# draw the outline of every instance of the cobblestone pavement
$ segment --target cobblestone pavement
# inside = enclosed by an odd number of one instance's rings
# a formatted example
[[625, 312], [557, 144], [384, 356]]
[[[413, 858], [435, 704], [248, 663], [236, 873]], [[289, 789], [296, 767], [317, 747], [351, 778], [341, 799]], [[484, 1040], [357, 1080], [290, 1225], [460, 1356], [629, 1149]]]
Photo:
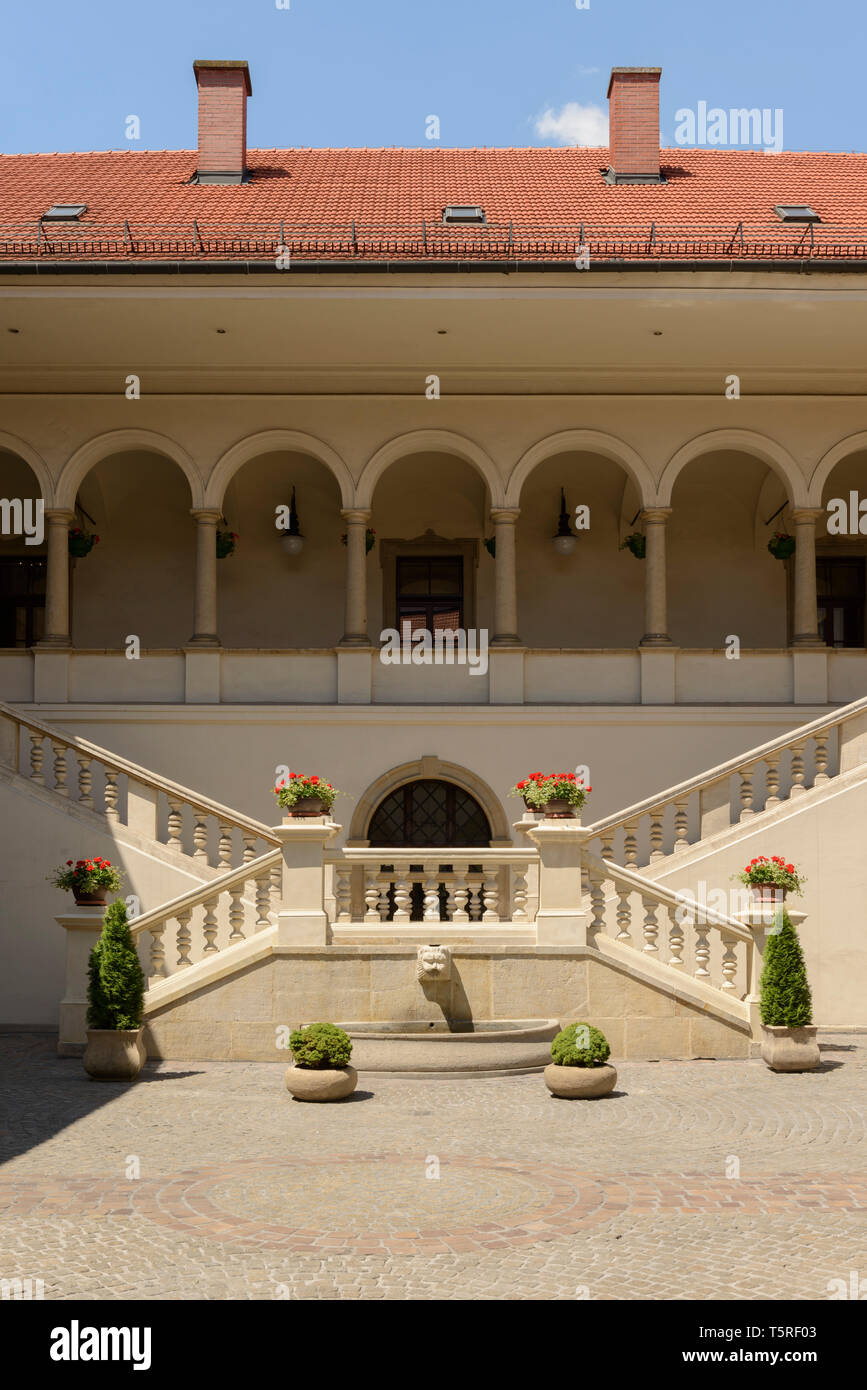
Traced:
[[778, 1077], [756, 1062], [621, 1063], [615, 1094], [597, 1102], [555, 1101], [538, 1076], [483, 1080], [406, 1080], [362, 1075], [355, 1095], [341, 1104], [318, 1106], [291, 1101], [279, 1066], [249, 1063], [151, 1063], [134, 1086], [92, 1083], [75, 1059], [57, 1059], [52, 1037], [14, 1033], [0, 1037], [0, 1278], [42, 1279], [49, 1299], [339, 1299], [828, 1299], [830, 1282], [867, 1274], [867, 1036], [824, 1035], [820, 1072]]

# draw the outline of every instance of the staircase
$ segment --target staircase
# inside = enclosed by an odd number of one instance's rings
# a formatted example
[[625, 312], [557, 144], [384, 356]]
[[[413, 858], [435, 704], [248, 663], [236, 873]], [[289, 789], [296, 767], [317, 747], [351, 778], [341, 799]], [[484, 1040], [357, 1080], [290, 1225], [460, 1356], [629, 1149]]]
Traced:
[[[590, 826], [552, 834], [552, 823], [526, 820], [527, 849], [438, 852], [452, 861], [444, 867], [425, 850], [402, 852], [364, 850], [326, 850], [322, 839], [318, 907], [326, 926], [321, 945], [337, 965], [348, 950], [377, 952], [431, 940], [488, 944], [493, 952], [556, 953], [571, 944], [646, 988], [741, 1032], [754, 1030], [757, 979], [761, 961], [754, 927], [740, 915], [702, 906], [696, 881], [723, 888], [744, 857], [744, 843], [765, 836], [759, 852], [770, 852], [772, 836], [788, 836], [786, 852], [825, 802], [858, 816], [867, 796], [867, 699], [862, 699]], [[141, 905], [131, 921], [148, 979], [146, 1011], [150, 1018], [242, 976], [251, 967], [295, 948], [282, 937], [278, 925], [296, 891], [286, 848], [271, 828], [90, 743], [0, 703], [0, 780], [23, 822], [38, 817], [41, 875], [47, 871], [48, 843], [70, 843], [70, 818], [79, 823], [75, 840], [124, 863]], [[424, 923], [410, 926], [400, 908], [419, 860], [424, 862]], [[551, 923], [567, 932], [562, 941], [547, 934]]]

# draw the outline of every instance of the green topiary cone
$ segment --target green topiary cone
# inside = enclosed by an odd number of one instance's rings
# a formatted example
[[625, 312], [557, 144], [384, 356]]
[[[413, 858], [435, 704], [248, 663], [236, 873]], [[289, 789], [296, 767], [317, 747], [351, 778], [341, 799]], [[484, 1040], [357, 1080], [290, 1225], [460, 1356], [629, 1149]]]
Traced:
[[762, 1023], [766, 1026], [798, 1028], [810, 1025], [812, 1020], [812, 1000], [801, 946], [796, 930], [784, 909], [781, 930], [770, 935], [765, 949], [764, 964], [760, 982], [761, 1003], [760, 1008]]
[[136, 1030], [141, 1026], [143, 1011], [144, 977], [135, 945], [129, 928], [126, 904], [121, 898], [111, 903], [104, 914], [101, 936], [90, 953], [89, 967], [87, 1027], [93, 1029], [116, 1030]]

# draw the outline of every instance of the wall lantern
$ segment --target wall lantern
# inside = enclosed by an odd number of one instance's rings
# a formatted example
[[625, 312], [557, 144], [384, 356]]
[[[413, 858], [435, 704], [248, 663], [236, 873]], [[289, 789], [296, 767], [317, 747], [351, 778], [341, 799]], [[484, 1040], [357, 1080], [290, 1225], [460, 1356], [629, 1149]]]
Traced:
[[577, 545], [577, 538], [570, 528], [570, 520], [565, 498], [565, 491], [561, 487], [561, 504], [557, 532], [553, 538], [553, 545], [556, 552], [561, 555], [566, 556], [573, 554]]
[[296, 507], [296, 491], [293, 485], [289, 510], [289, 523], [282, 531], [280, 543], [285, 553], [294, 557], [302, 551], [304, 544], [304, 538], [301, 532]]

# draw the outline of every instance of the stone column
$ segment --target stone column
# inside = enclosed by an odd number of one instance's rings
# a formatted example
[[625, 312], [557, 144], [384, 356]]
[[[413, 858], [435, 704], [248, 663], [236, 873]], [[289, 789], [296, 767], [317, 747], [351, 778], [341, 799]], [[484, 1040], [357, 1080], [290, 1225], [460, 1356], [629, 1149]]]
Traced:
[[345, 595], [345, 630], [340, 646], [370, 646], [370, 640], [367, 630], [367, 563], [366, 534], [371, 516], [371, 511], [362, 509], [346, 509], [341, 511], [341, 515], [347, 526]]
[[793, 510], [792, 515], [795, 523], [796, 547], [794, 558], [794, 599], [793, 646], [824, 646], [824, 642], [818, 633], [818, 610], [816, 584], [815, 528], [817, 519], [825, 513], [820, 509], [797, 508]]
[[495, 529], [495, 585], [494, 632], [491, 641], [491, 646], [521, 646], [521, 640], [518, 634], [516, 557], [516, 524], [520, 513], [519, 509], [495, 508], [490, 513]]
[[216, 647], [220, 645], [217, 629], [217, 576], [216, 533], [221, 516], [221, 512], [211, 509], [191, 511], [197, 523], [194, 631], [188, 645]]
[[65, 509], [45, 510], [47, 525], [47, 551], [45, 629], [39, 646], [65, 648], [70, 646], [69, 573], [68, 535], [70, 525], [75, 519], [74, 511]]
[[645, 587], [645, 633], [641, 640], [641, 646], [657, 646], [672, 645], [668, 633], [666, 543], [666, 523], [671, 512], [671, 508], [649, 508], [642, 513], [646, 528]]

